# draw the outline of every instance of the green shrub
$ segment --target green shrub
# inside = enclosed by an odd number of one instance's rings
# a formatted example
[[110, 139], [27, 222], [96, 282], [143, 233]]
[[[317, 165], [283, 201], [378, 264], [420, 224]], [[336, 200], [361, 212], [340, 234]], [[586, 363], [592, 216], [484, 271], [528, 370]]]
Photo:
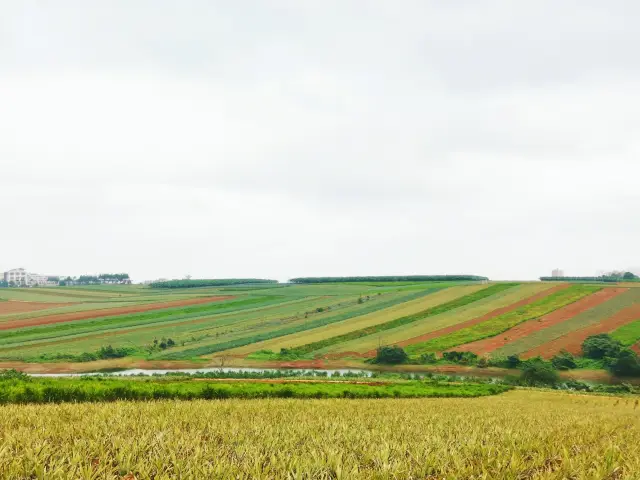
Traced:
[[408, 357], [404, 349], [398, 346], [382, 346], [377, 349], [375, 360], [375, 363], [388, 364], [400, 364], [406, 362]]
[[422, 364], [434, 364], [438, 361], [437, 360], [436, 354], [431, 352], [432, 353], [428, 353], [420, 355], [419, 359], [419, 363]]
[[538, 357], [521, 363], [522, 372], [519, 378], [519, 382], [523, 385], [530, 386], [551, 386], [556, 385], [559, 381], [559, 375], [558, 373], [550, 362], [546, 362]]
[[623, 349], [611, 363], [609, 367], [612, 373], [618, 376], [624, 377], [625, 376], [640, 376], [640, 361], [636, 353], [629, 349]]
[[475, 364], [478, 358], [476, 354], [472, 352], [449, 351], [443, 353], [443, 358], [448, 361], [459, 364], [468, 365]]
[[595, 359], [602, 359], [606, 357], [616, 358], [620, 352], [622, 347], [619, 341], [613, 339], [609, 334], [604, 333], [601, 334], [590, 336], [583, 342], [582, 347], [583, 355], [588, 358]]
[[565, 350], [562, 350], [561, 352], [553, 357], [551, 361], [553, 366], [558, 370], [566, 370], [573, 369], [577, 368], [577, 364], [575, 359], [573, 355]]

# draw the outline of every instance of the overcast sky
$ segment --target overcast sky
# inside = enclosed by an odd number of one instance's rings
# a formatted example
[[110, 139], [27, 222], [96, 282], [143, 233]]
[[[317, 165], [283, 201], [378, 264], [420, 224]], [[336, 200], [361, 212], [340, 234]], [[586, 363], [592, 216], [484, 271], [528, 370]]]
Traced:
[[0, 0], [0, 270], [23, 266], [36, 273], [72, 275], [126, 270], [136, 280], [191, 275], [196, 278], [338, 275], [470, 273], [498, 279], [534, 279], [560, 266], [569, 274], [595, 274], [597, 270], [640, 266], [640, 4], [632, 0], [431, 1], [419, 0], [108, 1]]

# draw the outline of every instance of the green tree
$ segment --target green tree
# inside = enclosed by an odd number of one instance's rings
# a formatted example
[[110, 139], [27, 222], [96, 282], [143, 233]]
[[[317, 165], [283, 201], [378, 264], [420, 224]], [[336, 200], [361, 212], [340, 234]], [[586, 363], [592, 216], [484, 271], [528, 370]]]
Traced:
[[561, 352], [553, 357], [551, 361], [553, 366], [558, 370], [566, 370], [578, 368], [574, 356], [569, 352], [563, 349]]
[[622, 280], [634, 280], [638, 279], [638, 276], [631, 272], [625, 272], [622, 278], [624, 279]]
[[421, 364], [433, 364], [437, 362], [437, 358], [435, 353], [431, 352], [429, 353], [425, 353], [420, 355], [419, 359]]
[[409, 358], [405, 351], [401, 347], [397, 346], [382, 346], [377, 349], [375, 360], [375, 363], [388, 364], [398, 364], [403, 363]]
[[602, 334], [590, 336], [583, 342], [582, 347], [583, 355], [588, 358], [595, 359], [602, 359], [606, 357], [616, 358], [620, 352], [622, 347], [619, 341], [614, 339], [609, 335], [604, 333]]
[[522, 362], [518, 356], [519, 355], [509, 355], [506, 360], [507, 369], [508, 368], [517, 368]]
[[523, 385], [532, 386], [547, 386], [554, 385], [559, 382], [559, 375], [551, 363], [545, 361], [538, 357], [522, 363], [522, 372], [519, 378], [519, 382]]
[[640, 361], [636, 353], [629, 349], [622, 349], [617, 356], [612, 362], [609, 367], [612, 373], [618, 376], [640, 376]]

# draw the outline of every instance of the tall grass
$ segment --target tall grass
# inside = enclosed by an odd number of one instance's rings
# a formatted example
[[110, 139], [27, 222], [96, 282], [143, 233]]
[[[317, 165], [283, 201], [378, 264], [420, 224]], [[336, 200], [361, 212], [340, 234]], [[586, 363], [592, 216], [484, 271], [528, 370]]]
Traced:
[[130, 402], [0, 406], [0, 478], [13, 479], [175, 479], [342, 479], [355, 480], [386, 479], [635, 479], [640, 471], [640, 414], [632, 399], [522, 390], [491, 397], [458, 399], [359, 399], [346, 401], [332, 399], [308, 401], [293, 399], [235, 400], [182, 402], [178, 401]]

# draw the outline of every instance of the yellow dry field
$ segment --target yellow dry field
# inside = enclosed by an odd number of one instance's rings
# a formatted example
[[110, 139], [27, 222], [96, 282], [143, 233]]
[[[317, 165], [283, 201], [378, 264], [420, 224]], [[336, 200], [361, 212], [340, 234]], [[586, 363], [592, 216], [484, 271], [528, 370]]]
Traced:
[[434, 331], [483, 316], [499, 308], [506, 307], [524, 299], [553, 288], [552, 285], [537, 283], [539, 284], [525, 284], [504, 291], [498, 294], [462, 307], [400, 327], [351, 341], [337, 344], [315, 353], [355, 352], [364, 353], [375, 349], [381, 344], [390, 345]]
[[638, 479], [640, 474], [640, 412], [637, 399], [591, 396], [548, 391], [518, 390], [500, 396], [468, 399], [302, 400], [259, 400], [124, 402], [96, 404], [12, 405], [0, 407], [0, 478], [13, 479], [282, 479], [525, 479]]
[[271, 350], [276, 352], [283, 348], [290, 348], [318, 341], [326, 338], [344, 334], [362, 328], [387, 322], [403, 316], [410, 315], [472, 293], [487, 287], [487, 285], [473, 285], [447, 288], [428, 295], [424, 297], [346, 320], [317, 328], [249, 345], [226, 351], [229, 355], [242, 355], [261, 350]]

